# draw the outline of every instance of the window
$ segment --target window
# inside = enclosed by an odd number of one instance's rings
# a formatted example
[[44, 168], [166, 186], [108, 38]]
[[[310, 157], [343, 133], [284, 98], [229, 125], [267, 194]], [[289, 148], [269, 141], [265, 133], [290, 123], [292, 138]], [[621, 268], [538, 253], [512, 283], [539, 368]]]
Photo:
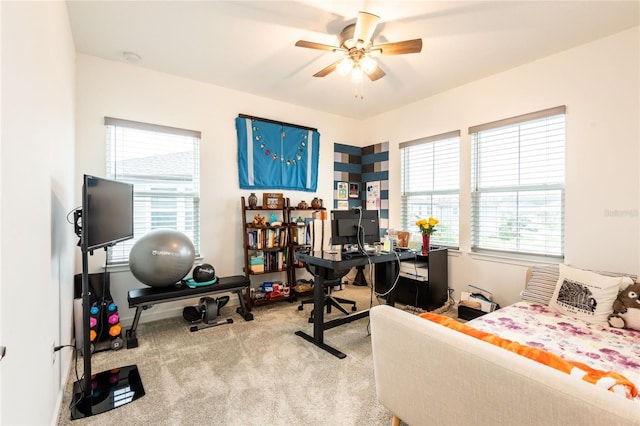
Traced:
[[563, 106], [469, 128], [472, 139], [472, 212], [471, 249], [475, 251], [493, 251], [563, 258], [564, 214], [565, 146], [565, 110]]
[[170, 228], [182, 232], [192, 240], [198, 255], [200, 251], [199, 203], [199, 154], [200, 132], [188, 130], [105, 117], [105, 123], [107, 131], [107, 178], [134, 184], [134, 239], [120, 243], [108, 249], [108, 262], [127, 262], [130, 250], [137, 239], [153, 229], [160, 228]]
[[418, 233], [418, 228], [415, 224], [416, 220], [431, 216], [439, 220], [435, 233], [431, 237], [431, 244], [453, 247], [459, 247], [459, 199], [460, 131], [452, 132], [400, 144], [401, 164], [401, 225], [403, 230]]

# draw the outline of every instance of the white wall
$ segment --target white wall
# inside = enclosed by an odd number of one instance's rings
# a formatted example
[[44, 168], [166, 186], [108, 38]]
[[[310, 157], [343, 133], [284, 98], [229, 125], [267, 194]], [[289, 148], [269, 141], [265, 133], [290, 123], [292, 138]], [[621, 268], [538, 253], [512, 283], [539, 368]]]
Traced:
[[[506, 260], [470, 254], [470, 140], [466, 130], [470, 126], [559, 105], [567, 105], [567, 152], [565, 261], [580, 267], [639, 273], [638, 189], [640, 177], [635, 165], [639, 157], [638, 100], [639, 84], [638, 27], [615, 35], [446, 92], [362, 122], [350, 120], [222, 88], [147, 70], [141, 67], [79, 55], [77, 113], [78, 118], [77, 183], [82, 173], [104, 174], [104, 115], [192, 129], [202, 131], [202, 252], [205, 260], [214, 264], [219, 275], [242, 274], [239, 197], [249, 193], [238, 189], [236, 158], [236, 137], [232, 120], [239, 112], [316, 127], [322, 134], [318, 197], [332, 200], [331, 180], [321, 178], [332, 174], [333, 142], [364, 145], [390, 141], [390, 227], [399, 225], [399, 192], [399, 143], [456, 129], [462, 129], [461, 214], [461, 250], [450, 255], [450, 284], [458, 293], [472, 283], [491, 290], [502, 305], [517, 301], [523, 286], [526, 261]], [[113, 277], [112, 293], [122, 311], [123, 323], [129, 323], [134, 313], [126, 310], [126, 291], [140, 286], [127, 271]], [[155, 319], [170, 311], [174, 316], [184, 303], [158, 305], [142, 319]], [[96, 272], [104, 262], [101, 252], [91, 259], [92, 269]], [[293, 202], [310, 198], [308, 193], [288, 192]]]
[[0, 344], [7, 346], [7, 355], [0, 364], [0, 424], [51, 424], [55, 421], [71, 359], [71, 351], [67, 349], [58, 352], [52, 362], [52, 346], [71, 342], [72, 323], [71, 306], [74, 252], [73, 227], [65, 221], [67, 212], [74, 208], [74, 107], [75, 53], [64, 2], [4, 2], [0, 2], [1, 20], [2, 62], [0, 188], [2, 202], [0, 214], [0, 263]]
[[[334, 142], [359, 144], [360, 122], [215, 86], [144, 69], [140, 66], [105, 60], [85, 55], [78, 55], [77, 80], [77, 133], [76, 166], [77, 200], [80, 200], [80, 180], [83, 173], [105, 176], [105, 141], [104, 116], [108, 116], [201, 131], [201, 251], [204, 261], [214, 264], [218, 276], [243, 275], [242, 227], [240, 197], [249, 195], [251, 191], [239, 190], [237, 159], [237, 140], [234, 118], [241, 113], [318, 128], [321, 135], [321, 145], [318, 191], [314, 193], [295, 191], [283, 191], [294, 205], [303, 200], [310, 202], [314, 195], [329, 201], [333, 198], [333, 146]], [[119, 308], [123, 324], [130, 324], [135, 310], [129, 310], [126, 297], [129, 289], [143, 287], [128, 271], [112, 274], [111, 294]], [[164, 317], [163, 313], [177, 315], [188, 302], [158, 305], [143, 315], [142, 321]], [[91, 272], [100, 272], [104, 262], [104, 252], [96, 252], [90, 260]], [[256, 191], [259, 196], [266, 191]]]
[[567, 105], [565, 248], [565, 262], [581, 267], [638, 274], [640, 262], [638, 239], [640, 229], [638, 221], [639, 181], [638, 165], [640, 134], [639, 126], [640, 72], [640, 36], [638, 27], [600, 40], [446, 92], [368, 120], [363, 124], [364, 144], [390, 141], [390, 227], [398, 227], [400, 221], [399, 202], [399, 143], [454, 130], [461, 129], [460, 253], [450, 255], [450, 284], [458, 295], [470, 284], [476, 284], [493, 292], [497, 301], [502, 305], [516, 302], [523, 287], [525, 269], [521, 263], [470, 254], [470, 140], [467, 127], [560, 105]]

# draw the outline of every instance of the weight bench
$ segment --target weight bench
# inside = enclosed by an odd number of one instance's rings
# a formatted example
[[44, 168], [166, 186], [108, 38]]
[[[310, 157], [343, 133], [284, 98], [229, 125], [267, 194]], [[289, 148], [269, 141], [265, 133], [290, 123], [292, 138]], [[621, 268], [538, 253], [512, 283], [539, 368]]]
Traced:
[[243, 276], [220, 277], [217, 282], [211, 285], [192, 288], [185, 285], [174, 285], [167, 287], [150, 287], [133, 289], [128, 292], [128, 298], [129, 308], [136, 308], [135, 314], [132, 327], [126, 331], [127, 349], [139, 347], [136, 332], [142, 311], [147, 309], [157, 304], [186, 299], [195, 297], [201, 295], [212, 294], [224, 292], [235, 292], [238, 296], [240, 306], [235, 310], [247, 321], [252, 321], [253, 317], [246, 305], [242, 292], [245, 288], [249, 292], [250, 280]]

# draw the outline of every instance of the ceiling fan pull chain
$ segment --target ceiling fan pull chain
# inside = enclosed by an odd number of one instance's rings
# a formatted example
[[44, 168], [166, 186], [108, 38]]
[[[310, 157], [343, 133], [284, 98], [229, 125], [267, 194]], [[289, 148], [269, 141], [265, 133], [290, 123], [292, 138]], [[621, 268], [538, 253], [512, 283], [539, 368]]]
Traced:
[[363, 97], [363, 80], [365, 79], [361, 78], [360, 80], [356, 82], [356, 86], [355, 97], [357, 98], [359, 97], [362, 101]]

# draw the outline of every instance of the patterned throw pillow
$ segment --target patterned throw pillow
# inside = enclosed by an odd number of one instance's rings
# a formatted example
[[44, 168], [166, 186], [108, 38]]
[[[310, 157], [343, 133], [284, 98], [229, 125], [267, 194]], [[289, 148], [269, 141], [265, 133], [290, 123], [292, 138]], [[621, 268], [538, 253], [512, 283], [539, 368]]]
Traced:
[[559, 276], [559, 271], [557, 263], [550, 265], [533, 265], [531, 268], [531, 276], [522, 294], [522, 300], [540, 304], [548, 306], [555, 289]]
[[617, 296], [623, 277], [609, 277], [589, 271], [574, 268], [560, 263], [559, 268], [559, 276], [549, 307], [559, 313], [593, 323], [608, 326], [608, 317], [612, 312], [613, 303]]

